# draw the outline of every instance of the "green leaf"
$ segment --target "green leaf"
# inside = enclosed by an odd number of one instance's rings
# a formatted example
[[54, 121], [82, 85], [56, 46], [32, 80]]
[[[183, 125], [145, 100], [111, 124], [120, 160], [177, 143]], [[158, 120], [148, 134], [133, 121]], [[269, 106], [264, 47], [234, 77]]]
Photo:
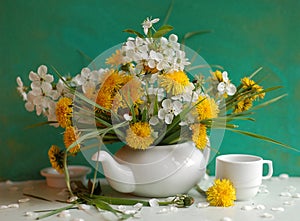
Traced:
[[275, 102], [281, 99], [286, 96], [288, 95], [286, 94], [282, 94], [284, 95], [279, 96], [265, 102], [255, 106], [251, 108], [251, 110], [255, 110], [261, 108], [262, 108]]
[[74, 207], [74, 204], [70, 205], [68, 205], [68, 206], [57, 209], [55, 209], [50, 212], [36, 218], [36, 220], [38, 220], [54, 215], [59, 213], [65, 210], [66, 210], [70, 209]]
[[77, 50], [81, 56], [83, 56], [90, 64], [93, 60], [93, 59], [87, 55], [87, 54], [82, 51], [78, 49]]
[[164, 25], [162, 26], [154, 33], [152, 37], [155, 38], [159, 38], [163, 36], [172, 30], [173, 30], [173, 27], [169, 25]]
[[58, 123], [57, 121], [44, 121], [46, 122], [42, 122], [30, 125], [25, 128], [32, 128], [41, 126], [46, 125]]
[[144, 38], [144, 36], [140, 33], [139, 32], [132, 29], [126, 29], [122, 31], [124, 32], [128, 32], [126, 33], [134, 34], [141, 38]]
[[166, 14], [165, 18], [163, 22], [163, 24], [166, 24], [169, 19], [170, 16], [173, 9], [174, 4], [174, 0], [172, 0], [172, 2], [170, 4]]
[[256, 71], [253, 72], [249, 78], [251, 79], [258, 73], [263, 69], [263, 67], [259, 67]]
[[91, 201], [91, 205], [92, 204], [99, 209], [106, 210], [104, 211], [109, 211], [116, 215], [117, 217], [118, 212], [107, 203], [103, 201], [98, 200], [96, 201]]
[[147, 120], [147, 109], [145, 108], [142, 113], [142, 122], [146, 122]]
[[158, 96], [157, 93], [155, 97], [154, 106], [153, 114], [155, 117], [158, 113], [159, 109], [158, 99]]
[[198, 35], [210, 33], [213, 31], [209, 30], [200, 30], [198, 31], [188, 32], [184, 35], [182, 39], [181, 44], [185, 44], [185, 41], [190, 38], [196, 35]]
[[229, 130], [233, 132], [249, 136], [255, 138], [263, 140], [269, 142], [276, 144], [281, 146], [295, 151], [300, 152], [300, 150], [295, 149], [288, 145], [281, 142], [275, 140], [271, 138], [267, 137], [261, 135], [246, 131], [239, 130], [235, 129], [227, 128], [227, 130]]

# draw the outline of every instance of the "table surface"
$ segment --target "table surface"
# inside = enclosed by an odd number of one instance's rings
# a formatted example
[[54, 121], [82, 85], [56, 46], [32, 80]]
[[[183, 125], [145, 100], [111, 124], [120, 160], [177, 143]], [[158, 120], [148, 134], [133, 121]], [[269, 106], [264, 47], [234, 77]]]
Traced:
[[[181, 220], [214, 221], [245, 221], [268, 220], [281, 221], [285, 220], [294, 221], [299, 221], [300, 199], [300, 177], [292, 177], [286, 178], [273, 177], [269, 180], [264, 180], [260, 192], [252, 200], [246, 201], [237, 201], [234, 206], [225, 208], [221, 207], [210, 207], [200, 208], [196, 206], [202, 202], [206, 202], [205, 198], [194, 189], [188, 193], [195, 198], [195, 203], [188, 208], [181, 208], [176, 211], [162, 210], [164, 207], [143, 207], [139, 214], [139, 218], [129, 219], [132, 220], [170, 220], [174, 221]], [[65, 200], [65, 195], [62, 189], [50, 188], [43, 179], [39, 181], [9, 182], [0, 182], [0, 220], [34, 220], [36, 216], [25, 216], [26, 212], [36, 211], [40, 210], [61, 208], [67, 205], [56, 200]], [[117, 220], [111, 213], [95, 211], [93, 208], [87, 211], [74, 209], [70, 210], [70, 217], [66, 218], [61, 218], [56, 215], [43, 219], [46, 220], [69, 220], [73, 221], [108, 220]], [[112, 190], [107, 184], [105, 180], [101, 180], [103, 191], [105, 195], [125, 197], [133, 197], [132, 195], [120, 194]], [[212, 183], [213, 178], [211, 177], [207, 180], [201, 181], [199, 185], [205, 188]], [[30, 197], [23, 195], [24, 193], [42, 197], [50, 201]], [[20, 208], [6, 208], [4, 207], [13, 204], [17, 204]], [[29, 198], [29, 201], [21, 203], [17, 200]], [[40, 215], [45, 213], [38, 213]]]

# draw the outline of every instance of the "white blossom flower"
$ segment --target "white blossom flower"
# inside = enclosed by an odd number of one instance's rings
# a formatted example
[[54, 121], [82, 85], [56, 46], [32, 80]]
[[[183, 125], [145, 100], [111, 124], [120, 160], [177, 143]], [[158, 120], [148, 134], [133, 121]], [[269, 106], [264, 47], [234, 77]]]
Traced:
[[[87, 67], [82, 69], [80, 74], [77, 75], [74, 79], [75, 84], [79, 86], [82, 86], [82, 90], [84, 94], [89, 95], [90, 95], [94, 93], [95, 92], [96, 84], [100, 76], [99, 75], [98, 71], [92, 71], [88, 68]], [[89, 97], [91, 96], [87, 96]]]
[[57, 99], [58, 98], [57, 91], [52, 89], [52, 86], [51, 88], [45, 87], [44, 89], [41, 87], [34, 87], [27, 95], [27, 102], [25, 103], [25, 107], [28, 111], [32, 111], [36, 110], [36, 114], [39, 116], [42, 114], [48, 118], [48, 121], [56, 121], [55, 108], [56, 104], [55, 99]]
[[60, 79], [56, 85], [57, 97], [56, 99], [54, 97], [54, 100], [58, 99], [61, 97], [71, 97], [71, 94], [63, 81]]
[[127, 121], [131, 121], [133, 119], [132, 116], [131, 116], [127, 113], [123, 115], [124, 119]]
[[165, 121], [166, 124], [171, 124], [175, 115], [176, 117], [182, 110], [182, 103], [178, 101], [173, 101], [170, 99], [165, 99], [164, 101], [163, 99], [162, 105], [163, 109], [162, 107], [158, 112], [158, 118]]
[[178, 100], [182, 102], [196, 102], [198, 99], [198, 93], [194, 91], [195, 87], [192, 83], [189, 83], [189, 85], [187, 85], [184, 89], [183, 93], [175, 96], [170, 97], [173, 99], [171, 100]]
[[148, 31], [153, 25], [153, 24], [157, 23], [159, 20], [159, 18], [156, 18], [151, 20], [151, 18], [147, 17], [146, 20], [143, 21], [142, 26], [144, 30], [144, 32], [147, 36], [148, 32]]
[[159, 122], [159, 120], [157, 116], [152, 116], [149, 121], [149, 124], [154, 126], [158, 124]]
[[16, 80], [18, 85], [17, 89], [18, 91], [21, 95], [24, 101], [25, 101], [27, 100], [26, 87], [24, 86], [22, 81], [20, 77], [19, 78], [18, 76]]
[[217, 89], [221, 95], [225, 94], [225, 93], [230, 96], [234, 95], [235, 94], [237, 89], [236, 89], [235, 85], [231, 84], [233, 83], [230, 83], [228, 76], [228, 74], [225, 70], [222, 74], [223, 81], [218, 84]]
[[51, 74], [47, 74], [47, 67], [44, 65], [40, 65], [36, 73], [32, 71], [31, 71], [29, 75], [29, 79], [32, 81], [31, 86], [32, 89], [36, 88], [40, 88], [44, 91], [48, 91], [53, 88], [52, 87], [51, 83], [53, 82], [54, 78]]
[[153, 96], [157, 97], [157, 101], [159, 102], [162, 101], [165, 95], [165, 93], [163, 92], [165, 92], [163, 88], [153, 88], [153, 86], [149, 87], [149, 89], [148, 87], [147, 92], [149, 96], [153, 95]]

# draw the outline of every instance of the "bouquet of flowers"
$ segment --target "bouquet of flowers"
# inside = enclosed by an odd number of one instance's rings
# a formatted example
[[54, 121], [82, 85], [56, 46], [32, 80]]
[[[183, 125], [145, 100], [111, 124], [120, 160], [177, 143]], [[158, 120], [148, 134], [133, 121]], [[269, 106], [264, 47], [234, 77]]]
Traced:
[[63, 136], [66, 149], [61, 149], [55, 145], [51, 146], [48, 153], [52, 166], [61, 173], [67, 173], [67, 156], [74, 156], [86, 147], [83, 141], [99, 137], [101, 142], [106, 143], [123, 142], [132, 148], [145, 150], [151, 146], [173, 144], [189, 141], [193, 141], [200, 150], [204, 149], [209, 141], [209, 134], [212, 129], [225, 129], [258, 138], [284, 146], [286, 145], [266, 137], [246, 131], [239, 130], [232, 120], [252, 120], [253, 110], [257, 109], [281, 99], [284, 95], [272, 99], [260, 104], [255, 105], [257, 101], [264, 99], [265, 94], [281, 87], [264, 88], [254, 80], [261, 68], [248, 76], [242, 78], [239, 85], [235, 86], [231, 81], [227, 72], [220, 68], [214, 70], [196, 53], [184, 45], [179, 43], [177, 35], [168, 33], [174, 28], [168, 25], [163, 25], [156, 30], [153, 25], [160, 20], [147, 18], [142, 24], [143, 33], [129, 29], [125, 31], [136, 36], [128, 38], [126, 42], [114, 48], [114, 52], [105, 58], [105, 64], [97, 64], [97, 59], [75, 76], [64, 76], [53, 68], [59, 78], [56, 83], [54, 76], [48, 73], [48, 68], [42, 64], [36, 72], [29, 72], [30, 87], [25, 87], [20, 77], [17, 78], [18, 88], [25, 102], [25, 108], [29, 111], [36, 111], [36, 114], [46, 116], [50, 125], [66, 128]]

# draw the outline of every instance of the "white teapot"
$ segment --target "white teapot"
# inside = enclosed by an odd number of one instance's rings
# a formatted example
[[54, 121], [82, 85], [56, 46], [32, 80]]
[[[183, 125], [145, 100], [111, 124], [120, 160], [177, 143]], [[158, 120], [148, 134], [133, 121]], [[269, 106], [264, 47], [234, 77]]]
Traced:
[[116, 190], [123, 193], [131, 193], [135, 195], [147, 197], [166, 197], [181, 193], [186, 193], [201, 180], [205, 173], [210, 153], [210, 148], [206, 147], [203, 152], [196, 148], [193, 142], [187, 142], [179, 144], [160, 146], [156, 146], [150, 147], [146, 150], [136, 150], [126, 146], [122, 147], [113, 157], [105, 151], [98, 151], [92, 156], [92, 160], [101, 162], [103, 167], [104, 173], [111, 187]]

